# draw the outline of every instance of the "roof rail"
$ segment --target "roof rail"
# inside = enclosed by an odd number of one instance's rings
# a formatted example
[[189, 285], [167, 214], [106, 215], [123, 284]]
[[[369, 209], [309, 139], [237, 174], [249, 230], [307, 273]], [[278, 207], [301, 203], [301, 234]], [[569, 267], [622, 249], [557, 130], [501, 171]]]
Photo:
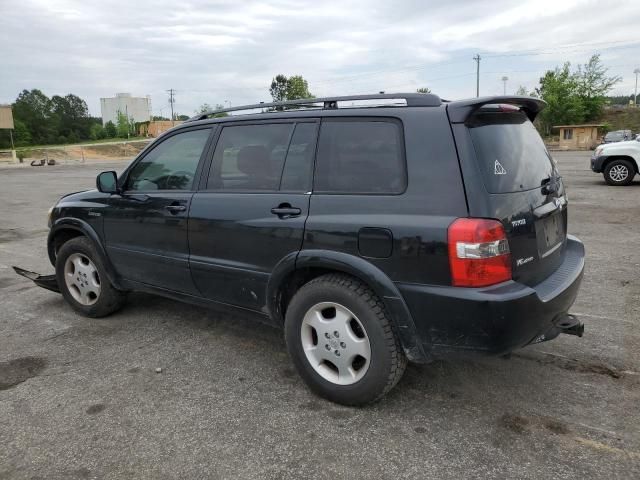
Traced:
[[187, 122], [203, 120], [212, 115], [223, 113], [250, 110], [263, 109], [268, 108], [276, 111], [280, 111], [279, 107], [319, 108], [326, 109], [338, 109], [338, 102], [370, 100], [405, 100], [406, 106], [411, 107], [440, 106], [442, 102], [438, 96], [433, 94], [407, 93], [397, 93], [395, 94], [382, 94], [358, 95], [331, 97], [311, 98], [277, 102], [253, 104], [208, 111], [197, 115], [187, 120]]

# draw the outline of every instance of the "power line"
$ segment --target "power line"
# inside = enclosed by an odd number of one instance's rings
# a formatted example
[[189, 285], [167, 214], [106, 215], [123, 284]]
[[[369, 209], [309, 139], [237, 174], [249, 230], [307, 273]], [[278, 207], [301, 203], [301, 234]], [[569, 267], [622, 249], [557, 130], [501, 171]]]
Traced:
[[[545, 48], [526, 50], [516, 53], [508, 53], [486, 54], [486, 58], [512, 57], [517, 56], [527, 56], [544, 55], [562, 53], [567, 53], [587, 51], [591, 50], [582, 48], [578, 49], [572, 49], [573, 47], [584, 46], [607, 45], [611, 45], [603, 49], [617, 48], [622, 49], [637, 47], [640, 43], [636, 41], [627, 41], [601, 42], [589, 42], [570, 44], [560, 45], [550, 50]], [[619, 47], [613, 45], [626, 44]], [[565, 50], [569, 48], [572, 50]]]

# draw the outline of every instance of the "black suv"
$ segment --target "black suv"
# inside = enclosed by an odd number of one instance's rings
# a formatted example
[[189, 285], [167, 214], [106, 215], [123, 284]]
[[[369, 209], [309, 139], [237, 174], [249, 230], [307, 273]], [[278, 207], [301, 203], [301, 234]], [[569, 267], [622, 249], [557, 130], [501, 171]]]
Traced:
[[21, 270], [41, 285], [59, 291], [76, 311], [93, 318], [107, 315], [122, 307], [127, 291], [144, 291], [198, 304], [230, 306], [257, 313], [262, 319], [283, 327], [291, 359], [310, 388], [335, 402], [354, 405], [377, 400], [399, 382], [408, 361], [423, 362], [448, 355], [472, 352], [502, 355], [529, 344], [550, 340], [562, 332], [582, 336], [583, 324], [568, 312], [577, 295], [584, 268], [584, 245], [567, 233], [567, 201], [562, 180], [532, 122], [545, 103], [528, 97], [497, 97], [447, 102], [432, 94], [383, 94], [262, 104], [223, 110], [236, 115], [218, 119], [220, 111], [199, 115], [165, 133], [142, 151], [118, 179], [113, 171], [98, 175], [97, 189], [65, 196], [51, 209], [48, 253], [57, 275], [46, 277]]

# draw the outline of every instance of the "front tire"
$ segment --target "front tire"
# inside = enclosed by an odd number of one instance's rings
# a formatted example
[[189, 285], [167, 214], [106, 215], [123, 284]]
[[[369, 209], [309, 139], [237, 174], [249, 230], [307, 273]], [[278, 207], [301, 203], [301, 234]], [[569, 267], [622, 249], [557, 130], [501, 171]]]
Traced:
[[114, 288], [107, 277], [106, 270], [101, 257], [90, 240], [85, 237], [75, 237], [63, 244], [58, 251], [56, 258], [56, 276], [58, 285], [63, 296], [75, 311], [87, 317], [97, 318], [106, 316], [118, 310], [125, 304], [126, 294]]
[[631, 161], [623, 159], [619, 159], [608, 163], [603, 173], [604, 178], [607, 184], [615, 186], [623, 186], [631, 184], [635, 175], [635, 167]]
[[346, 405], [362, 405], [378, 400], [395, 386], [406, 369], [407, 360], [382, 303], [372, 290], [355, 278], [341, 274], [328, 274], [317, 278], [302, 286], [296, 293], [287, 308], [285, 322], [285, 337], [289, 353], [297, 370], [310, 389], [319, 395], [334, 402]]

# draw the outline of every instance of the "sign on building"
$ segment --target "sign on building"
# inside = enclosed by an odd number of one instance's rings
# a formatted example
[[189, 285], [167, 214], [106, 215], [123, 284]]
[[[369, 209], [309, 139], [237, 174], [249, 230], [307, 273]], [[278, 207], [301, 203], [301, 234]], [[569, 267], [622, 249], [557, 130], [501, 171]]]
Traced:
[[9, 129], [14, 130], [14, 125], [12, 113], [12, 109], [10, 105], [0, 105], [0, 129]]

